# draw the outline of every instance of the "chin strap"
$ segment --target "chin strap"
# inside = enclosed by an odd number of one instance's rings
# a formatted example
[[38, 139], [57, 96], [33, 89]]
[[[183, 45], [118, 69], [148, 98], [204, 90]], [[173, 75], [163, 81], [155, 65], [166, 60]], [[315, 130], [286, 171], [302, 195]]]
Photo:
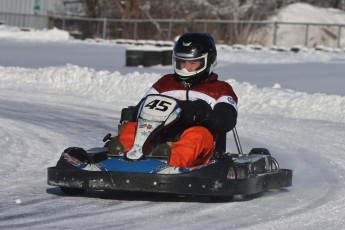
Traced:
[[200, 73], [196, 74], [199, 76], [194, 76], [189, 78], [188, 80], [189, 81], [181, 79], [175, 72], [175, 76], [181, 83], [185, 88], [192, 88], [190, 87], [195, 86], [205, 81], [211, 76], [212, 72], [208, 74], [204, 73]]

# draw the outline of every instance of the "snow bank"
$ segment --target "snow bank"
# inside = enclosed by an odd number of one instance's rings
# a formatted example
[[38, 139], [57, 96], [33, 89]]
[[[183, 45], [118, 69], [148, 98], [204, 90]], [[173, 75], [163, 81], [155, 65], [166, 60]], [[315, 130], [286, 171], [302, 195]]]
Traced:
[[[299, 23], [308, 23], [331, 24], [340, 24], [344, 25], [345, 21], [345, 12], [337, 9], [329, 8], [320, 8], [304, 3], [295, 3], [293, 4], [289, 4], [267, 20], [270, 21], [286, 22]], [[339, 26], [320, 26], [313, 25], [309, 26], [308, 39], [308, 47], [324, 46], [333, 47], [337, 47], [337, 41], [339, 30]], [[279, 24], [277, 32], [277, 41], [279, 46], [290, 47], [296, 45], [304, 45], [305, 43], [306, 25], [291, 25]], [[261, 35], [265, 40], [264, 45], [269, 46], [272, 44], [273, 32], [273, 25], [260, 31]], [[345, 47], [345, 40], [341, 38], [341, 47]], [[343, 30], [340, 37], [344, 37], [344, 30]]]
[[332, 8], [322, 8], [318, 7], [305, 3], [294, 3], [287, 6], [280, 10], [277, 15], [273, 16], [271, 19], [275, 21], [292, 22], [300, 22], [304, 23], [307, 22], [312, 23], [343, 24], [345, 21], [345, 12], [341, 10]]
[[13, 88], [15, 89], [22, 88], [23, 92], [38, 91], [44, 94], [54, 91], [54, 93], [78, 95], [89, 97], [92, 99], [112, 102], [117, 101], [132, 102], [139, 101], [146, 91], [152, 84], [156, 80], [161, 76], [158, 74], [144, 74], [136, 72], [130, 74], [122, 75], [118, 72], [100, 71], [96, 71], [92, 69], [68, 64], [69, 65], [58, 67], [51, 67], [36, 69], [30, 69], [15, 67], [0, 67], [0, 88], [9, 89]]
[[[122, 75], [118, 72], [96, 71], [92, 69], [71, 65], [57, 67], [51, 67], [40, 69], [31, 69], [12, 67], [0, 67], [0, 88], [9, 90], [21, 88], [25, 91], [39, 91], [44, 95], [53, 91], [58, 93], [74, 95], [81, 95], [86, 97], [90, 100], [112, 102], [130, 105], [140, 100], [146, 91], [160, 76], [159, 74], [141, 74], [137, 72]], [[345, 97], [333, 95], [319, 94], [310, 94], [283, 89], [276, 85], [271, 88], [259, 88], [248, 83], [240, 83], [234, 80], [230, 79], [226, 81], [233, 86], [240, 99], [239, 104], [240, 113], [253, 113], [275, 115], [294, 118], [305, 119], [313, 119], [345, 123]]]
[[248, 83], [240, 83], [230, 80], [228, 82], [235, 88], [240, 100], [239, 107], [241, 112], [276, 115], [284, 117], [287, 117], [303, 119], [312, 119], [338, 122], [345, 123], [345, 97], [336, 95], [329, 95], [318, 93], [314, 94], [310, 94], [302, 92], [297, 92], [292, 90], [282, 89], [275, 84], [272, 88], [258, 88]]
[[221, 45], [217, 47], [218, 51], [217, 58], [218, 64], [223, 65], [223, 64], [228, 65], [229, 63], [268, 64], [296, 63], [318, 63], [322, 62], [326, 63], [330, 61], [334, 63], [345, 63], [345, 57], [344, 53], [338, 52], [326, 52], [317, 50], [307, 49], [297, 53], [291, 52], [281, 52], [264, 48], [262, 50], [258, 51], [253, 50], [249, 47], [245, 47], [240, 50], [237, 50], [230, 46], [226, 45]]
[[42, 41], [63, 41], [68, 40], [71, 38], [68, 32], [54, 28], [52, 29], [36, 30], [32, 28], [24, 28], [20, 29], [20, 28], [3, 25], [0, 25], [0, 38], [15, 40], [21, 40]]

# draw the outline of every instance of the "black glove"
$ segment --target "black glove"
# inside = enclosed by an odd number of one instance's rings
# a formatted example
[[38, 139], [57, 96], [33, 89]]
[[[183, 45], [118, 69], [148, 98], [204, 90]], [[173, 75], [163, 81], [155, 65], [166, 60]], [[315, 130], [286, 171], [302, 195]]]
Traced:
[[181, 108], [181, 112], [180, 121], [186, 124], [199, 124], [204, 122], [207, 121], [208, 117], [209, 117], [212, 110], [211, 106], [204, 101], [204, 100], [199, 99], [195, 101], [179, 101], [179, 104]]

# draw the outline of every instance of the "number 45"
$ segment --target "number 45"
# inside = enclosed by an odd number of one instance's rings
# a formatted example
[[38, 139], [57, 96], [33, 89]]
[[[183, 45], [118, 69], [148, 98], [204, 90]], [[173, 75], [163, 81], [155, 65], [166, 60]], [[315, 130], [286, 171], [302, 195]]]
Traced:
[[163, 112], [168, 110], [170, 104], [171, 105], [172, 103], [162, 100], [155, 99], [157, 100], [154, 100], [145, 105], [145, 107], [149, 107], [147, 108], [160, 111], [164, 111]]

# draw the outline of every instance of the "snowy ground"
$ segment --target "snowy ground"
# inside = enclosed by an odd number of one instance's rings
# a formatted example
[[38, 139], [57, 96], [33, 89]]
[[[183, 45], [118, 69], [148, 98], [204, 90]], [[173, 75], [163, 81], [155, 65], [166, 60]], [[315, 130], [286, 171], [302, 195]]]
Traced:
[[[233, 50], [229, 47], [219, 47], [219, 64], [217, 70], [222, 79], [232, 84], [239, 97], [239, 112], [238, 129], [245, 152], [254, 147], [267, 147], [277, 159], [281, 167], [294, 170], [293, 186], [286, 189], [270, 191], [255, 197], [236, 196], [231, 203], [211, 203], [205, 197], [173, 197], [103, 192], [89, 192], [80, 197], [63, 196], [59, 189], [46, 185], [46, 168], [55, 165], [63, 149], [69, 146], [81, 146], [87, 148], [102, 145], [102, 137], [109, 132], [116, 133], [121, 108], [136, 103], [152, 83], [163, 73], [170, 72], [172, 67], [157, 66], [149, 68], [124, 67], [126, 46], [109, 43], [94, 43], [62, 39], [55, 41], [20, 40], [4, 38], [0, 41], [0, 175], [0, 229], [99, 229], [103, 228], [116, 229], [234, 229], [342, 229], [345, 222], [345, 132], [345, 77], [345, 53], [337, 53], [310, 51], [295, 53], [285, 53], [269, 51]], [[228, 150], [232, 151], [234, 147], [229, 136]]]

